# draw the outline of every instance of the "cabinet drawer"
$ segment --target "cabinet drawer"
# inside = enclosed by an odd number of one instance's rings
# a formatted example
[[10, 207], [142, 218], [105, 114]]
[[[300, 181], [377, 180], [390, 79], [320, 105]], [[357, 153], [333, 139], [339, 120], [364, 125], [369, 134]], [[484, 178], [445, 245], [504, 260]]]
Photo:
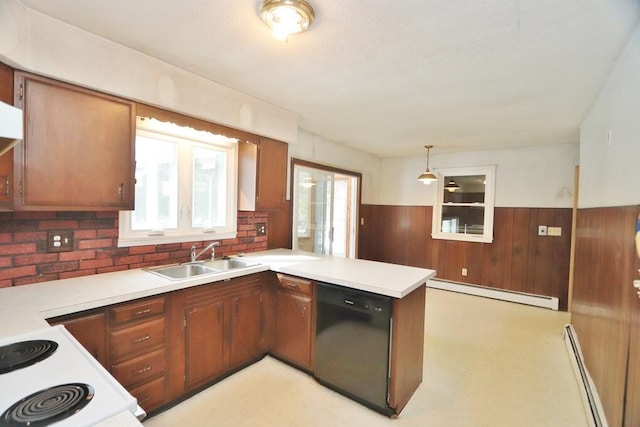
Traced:
[[166, 361], [164, 348], [159, 350], [151, 352], [127, 361], [112, 366], [112, 373], [117, 380], [125, 387], [138, 383], [146, 381], [159, 375], [164, 374]]
[[129, 355], [138, 355], [150, 349], [164, 344], [165, 338], [165, 327], [163, 318], [154, 320], [123, 329], [110, 332], [111, 352], [111, 358], [112, 362], [117, 362]]
[[278, 273], [277, 275], [279, 287], [287, 289], [304, 294], [308, 295], [312, 295], [312, 281], [310, 280], [292, 276], [285, 275]]
[[129, 390], [130, 394], [137, 399], [138, 403], [144, 410], [148, 412], [153, 410], [165, 403], [166, 395], [165, 377], [164, 376]]
[[111, 309], [111, 318], [112, 324], [117, 325], [148, 318], [165, 312], [165, 298], [161, 297], [118, 306]]

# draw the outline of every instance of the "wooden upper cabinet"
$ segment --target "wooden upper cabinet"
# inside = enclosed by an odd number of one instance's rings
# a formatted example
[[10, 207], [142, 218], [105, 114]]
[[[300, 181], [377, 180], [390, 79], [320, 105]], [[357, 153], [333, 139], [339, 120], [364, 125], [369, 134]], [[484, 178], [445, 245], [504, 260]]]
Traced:
[[[13, 148], [6, 153], [0, 156], [0, 211], [9, 211], [13, 209]], [[12, 68], [0, 62], [0, 101], [12, 105], [14, 97], [13, 94], [13, 88], [14, 72]]]
[[238, 209], [242, 211], [269, 210], [277, 210], [285, 208], [286, 182], [288, 151], [288, 145], [282, 142], [261, 137], [258, 143], [244, 142], [239, 142], [239, 160], [238, 164], [239, 178]]
[[14, 206], [16, 210], [130, 210], [134, 208], [134, 177], [135, 103], [129, 101], [27, 73], [16, 71], [14, 89], [15, 105], [23, 109], [25, 125], [24, 142], [14, 147], [15, 187]]

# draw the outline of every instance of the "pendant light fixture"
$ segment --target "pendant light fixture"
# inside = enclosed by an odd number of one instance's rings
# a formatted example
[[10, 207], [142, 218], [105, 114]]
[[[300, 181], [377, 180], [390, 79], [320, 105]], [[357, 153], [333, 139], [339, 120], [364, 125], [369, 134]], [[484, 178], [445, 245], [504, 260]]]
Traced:
[[430, 149], [433, 148], [433, 145], [428, 145], [424, 147], [427, 149], [427, 165], [425, 170], [417, 179], [423, 183], [423, 184], [428, 185], [433, 182], [437, 181], [437, 177], [429, 170], [429, 159]]
[[311, 5], [303, 0], [264, 0], [259, 12], [262, 19], [267, 26], [272, 29], [274, 36], [280, 40], [286, 40], [290, 34], [300, 33], [306, 30], [313, 21], [315, 17], [315, 13]]
[[445, 190], [449, 192], [454, 192], [460, 189], [460, 187], [452, 178], [444, 187]]

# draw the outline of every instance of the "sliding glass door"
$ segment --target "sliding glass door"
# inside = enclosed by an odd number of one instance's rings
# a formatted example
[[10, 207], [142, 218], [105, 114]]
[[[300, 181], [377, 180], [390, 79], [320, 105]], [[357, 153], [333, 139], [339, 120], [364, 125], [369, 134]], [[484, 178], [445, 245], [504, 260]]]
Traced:
[[355, 258], [357, 247], [357, 209], [359, 201], [360, 174], [343, 171], [294, 159], [293, 164], [293, 231], [293, 249], [332, 255]]

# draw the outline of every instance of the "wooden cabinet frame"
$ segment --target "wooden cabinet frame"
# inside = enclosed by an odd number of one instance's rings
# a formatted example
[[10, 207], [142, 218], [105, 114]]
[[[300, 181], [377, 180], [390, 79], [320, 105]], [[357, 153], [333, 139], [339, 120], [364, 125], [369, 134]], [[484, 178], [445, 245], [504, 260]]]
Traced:
[[[137, 357], [159, 358], [158, 350], [162, 350], [165, 360], [165, 372], [162, 382], [154, 376], [147, 381], [131, 384], [138, 396], [148, 396], [151, 410], [184, 397], [214, 383], [271, 353], [275, 356], [313, 375], [314, 368], [316, 308], [315, 287], [311, 280], [282, 274], [279, 281], [275, 272], [263, 272], [224, 281], [207, 284], [96, 310], [76, 316], [78, 329], [70, 331], [86, 346], [92, 347], [96, 338], [106, 349], [113, 345], [107, 334], [107, 328], [116, 333], [143, 325], [153, 326], [160, 319], [164, 320], [164, 333], [166, 338], [162, 346], [152, 346], [143, 355], [115, 349], [106, 353], [107, 364], [129, 362], [134, 363]], [[393, 300], [392, 350], [390, 364], [389, 405], [396, 415], [400, 413], [422, 381], [426, 285], [423, 284], [404, 298]], [[302, 302], [310, 311], [305, 322], [296, 325], [290, 330], [278, 331], [278, 294], [287, 301]], [[284, 334], [280, 338], [297, 340], [301, 338], [290, 332], [301, 332], [305, 334], [300, 342], [278, 343], [278, 333]], [[73, 315], [51, 321], [71, 325], [76, 322]], [[280, 322], [296, 322], [285, 314]], [[105, 323], [105, 313], [110, 313], [110, 327]], [[243, 317], [240, 312], [245, 310], [251, 315]], [[198, 356], [203, 350], [208, 356], [204, 358]], [[92, 333], [102, 330], [103, 336]]]

